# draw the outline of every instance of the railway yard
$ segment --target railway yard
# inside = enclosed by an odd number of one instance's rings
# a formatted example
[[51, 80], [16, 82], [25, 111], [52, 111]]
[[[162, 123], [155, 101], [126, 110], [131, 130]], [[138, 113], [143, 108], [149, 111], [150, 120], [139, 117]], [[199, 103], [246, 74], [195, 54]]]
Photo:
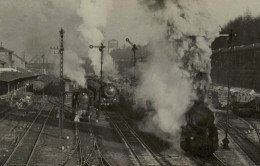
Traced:
[[0, 0], [0, 166], [260, 166], [260, 14], [259, 10], [260, 0], [241, 1], [229, 0], [217, 1], [169, 0], [39, 0]]
[[219, 148], [211, 157], [203, 158], [189, 155], [152, 135], [138, 130], [138, 127], [134, 121], [120, 113], [111, 111], [101, 111], [98, 123], [95, 119], [91, 118], [87, 121], [79, 122], [75, 122], [69, 118], [65, 118], [64, 123], [64, 127], [62, 131], [58, 127], [59, 120], [57, 117], [57, 107], [55, 103], [55, 97], [51, 97], [39, 95], [30, 94], [33, 99], [30, 104], [22, 109], [15, 107], [10, 107], [1, 111], [0, 128], [1, 128], [0, 153], [0, 164], [9, 166], [14, 165], [104, 165], [175, 165], [183, 166], [196, 165], [228, 166], [239, 165], [243, 166], [245, 165], [256, 166], [260, 164], [260, 145], [259, 141], [260, 129], [260, 120], [256, 118], [243, 118], [230, 114], [229, 132], [230, 148], [226, 150], [222, 148], [222, 141], [226, 127], [224, 110], [216, 110], [215, 113], [219, 136]]

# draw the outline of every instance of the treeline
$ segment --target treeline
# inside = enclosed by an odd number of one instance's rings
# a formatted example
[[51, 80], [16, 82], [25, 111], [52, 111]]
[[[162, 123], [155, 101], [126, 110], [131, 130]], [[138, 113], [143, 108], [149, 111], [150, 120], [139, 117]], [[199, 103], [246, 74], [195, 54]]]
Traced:
[[[126, 48], [121, 48], [111, 51], [110, 55], [115, 59], [121, 59], [132, 60], [133, 56], [132, 47], [124, 47]], [[144, 46], [138, 45], [137, 46], [137, 50], [138, 48], [136, 55], [136, 59], [138, 60], [147, 58], [149, 55], [149, 44], [148, 44]]]
[[[234, 32], [237, 33], [237, 37], [234, 38], [234, 45], [239, 46], [243, 45], [247, 45], [255, 43], [260, 43], [260, 17], [254, 18], [249, 13], [244, 16], [242, 16], [232, 21], [225, 26], [221, 32], [222, 33], [229, 33], [232, 28]], [[230, 47], [230, 46], [227, 42], [226, 38], [222, 37], [218, 38], [212, 43], [212, 47], [213, 51], [214, 49]]]
[[[129, 68], [130, 70], [133, 66], [133, 54], [132, 47], [124, 47], [126, 48], [121, 48], [111, 51], [110, 54], [113, 58], [114, 59], [118, 69], [119, 73], [123, 75], [128, 74], [129, 74]], [[136, 53], [136, 63], [144, 62], [146, 61], [148, 56], [150, 55], [149, 50], [149, 44], [148, 44], [144, 46], [138, 45], [137, 44], [137, 49], [138, 49]]]

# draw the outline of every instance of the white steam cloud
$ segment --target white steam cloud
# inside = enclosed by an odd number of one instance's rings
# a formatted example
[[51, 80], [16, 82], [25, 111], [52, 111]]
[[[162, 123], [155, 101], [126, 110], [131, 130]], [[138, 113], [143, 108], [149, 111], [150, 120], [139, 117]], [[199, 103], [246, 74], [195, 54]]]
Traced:
[[76, 53], [70, 50], [69, 50], [65, 52], [64, 53], [64, 62], [66, 62], [65, 65], [64, 72], [69, 78], [73, 78], [76, 82], [82, 86], [86, 83], [85, 76], [84, 78], [85, 69], [81, 67], [76, 67], [75, 69], [75, 66], [80, 66], [84, 64], [84, 60], [82, 58], [78, 57]]
[[[48, 53], [50, 47], [59, 45], [59, 36], [58, 31], [62, 26], [65, 31], [65, 36], [64, 40], [65, 49], [64, 74], [83, 85], [85, 73], [81, 66], [85, 61], [86, 58], [90, 58], [93, 67], [96, 74], [100, 73], [100, 53], [98, 49], [88, 49], [89, 44], [98, 45], [102, 42], [107, 46], [106, 42], [111, 39], [117, 39], [122, 46], [125, 42], [125, 38], [128, 37], [136, 44], [145, 44], [150, 43], [150, 50], [151, 54], [150, 58], [146, 64], [141, 65], [139, 72], [141, 76], [140, 80], [140, 84], [136, 90], [136, 99], [144, 101], [147, 100], [151, 101], [155, 110], [146, 120], [146, 127], [152, 130], [150, 126], [155, 126], [166, 133], [175, 134], [178, 129], [183, 122], [182, 117], [189, 107], [193, 100], [199, 99], [203, 99], [208, 87], [210, 80], [209, 74], [211, 69], [210, 60], [211, 51], [210, 46], [212, 42], [218, 35], [220, 31], [220, 26], [223, 26], [233, 19], [249, 11], [254, 16], [258, 16], [259, 12], [260, 0], [220, 0], [216, 1], [208, 0], [98, 0], [18, 0], [0, 0], [0, 39], [6, 47], [19, 53], [23, 51], [31, 58], [37, 54]], [[105, 53], [104, 58], [104, 72], [108, 74], [116, 73], [115, 65], [110, 55]], [[197, 90], [204, 95], [198, 96]]]
[[[86, 44], [99, 46], [105, 39], [103, 32], [100, 30], [105, 27], [106, 27], [107, 23], [107, 19], [111, 10], [113, 5], [112, 0], [99, 0], [95, 1], [91, 0], [82, 0], [80, 6], [80, 7], [77, 11], [78, 15], [82, 18], [83, 22], [79, 27], [78, 30], [83, 36]], [[89, 49], [88, 53], [88, 57], [90, 58], [92, 63], [91, 64], [93, 67], [96, 75], [97, 74], [98, 75], [100, 71], [101, 57], [100, 51], [96, 48], [92, 49]], [[103, 69], [107, 72], [104, 74], [111, 74], [111, 73], [115, 74], [116, 72], [115, 66], [112, 57], [108, 54], [104, 54], [104, 56], [103, 60], [104, 64]], [[106, 50], [103, 51], [106, 52]]]
[[[150, 39], [153, 47], [150, 59], [147, 64], [142, 67], [141, 81], [139, 86], [136, 91], [136, 100], [139, 101], [151, 100], [155, 111], [147, 117], [145, 124], [145, 128], [152, 131], [159, 129], [174, 136], [184, 122], [182, 119], [184, 114], [193, 102], [195, 100], [205, 100], [206, 94], [208, 87], [211, 82], [210, 77], [210, 72], [211, 68], [210, 61], [211, 52], [210, 45], [218, 35], [220, 31], [220, 27], [226, 24], [231, 20], [243, 14], [247, 11], [252, 11], [253, 16], [260, 13], [256, 10], [260, 2], [251, 0], [249, 5], [247, 0], [240, 3], [232, 0], [219, 1], [193, 0], [175, 0], [155, 1], [141, 0], [141, 4], [145, 6], [152, 18], [148, 20], [154, 22], [166, 29], [162, 35], [162, 28], [158, 28], [158, 33], [154, 33], [154, 37]], [[232, 11], [229, 4], [233, 4]], [[223, 5], [229, 5], [224, 8]], [[245, 8], [245, 3], [248, 8]]]
[[[64, 75], [77, 82], [81, 85], [84, 85], [83, 80], [85, 76], [85, 71], [82, 66], [87, 58], [91, 59], [93, 67], [97, 74], [97, 68], [100, 68], [100, 54], [98, 50], [92, 52], [88, 52], [88, 44], [99, 45], [104, 39], [103, 33], [99, 28], [106, 27], [106, 21], [108, 16], [108, 12], [112, 9], [112, 1], [102, 1], [66, 0], [40, 0], [36, 1], [32, 0], [8, 0], [10, 1], [0, 0], [0, 42], [3, 42], [4, 47], [15, 51], [19, 56], [23, 52], [25, 52], [26, 60], [30, 60], [37, 55], [46, 54], [46, 59], [50, 62], [55, 63], [55, 70], [53, 73], [59, 74], [59, 56], [53, 54], [49, 47], [55, 47], [60, 45], [60, 40], [59, 31], [62, 26], [65, 31], [64, 38], [64, 45], [65, 49], [64, 54]], [[104, 55], [104, 73], [116, 73], [112, 59], [109, 55]]]

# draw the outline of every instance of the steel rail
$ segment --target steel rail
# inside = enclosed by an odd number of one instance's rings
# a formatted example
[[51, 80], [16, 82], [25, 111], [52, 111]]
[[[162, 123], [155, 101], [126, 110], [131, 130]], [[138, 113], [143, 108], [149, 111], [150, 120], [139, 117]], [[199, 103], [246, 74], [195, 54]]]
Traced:
[[31, 129], [38, 118], [43, 111], [43, 109], [44, 109], [46, 105], [44, 105], [41, 110], [40, 110], [36, 116], [33, 121], [27, 129], [26, 131], [18, 141], [16, 142], [16, 146], [14, 148], [11, 152], [7, 159], [1, 164], [3, 165], [7, 165], [11, 160], [11, 159], [15, 153], [22, 143], [23, 141], [26, 137], [28, 133]]
[[76, 143], [73, 149], [70, 154], [69, 154], [64, 162], [59, 165], [65, 166], [68, 162], [73, 156], [74, 154], [75, 156], [75, 152], [78, 150], [80, 142], [77, 135], [78, 129], [78, 123], [75, 124], [76, 127], [75, 128], [76, 142]]
[[85, 165], [89, 166], [90, 164], [90, 160], [92, 155], [95, 153], [95, 157], [98, 162], [99, 160], [99, 164], [102, 166], [110, 166], [110, 165], [103, 156], [98, 146], [94, 133], [92, 127], [90, 128], [90, 132], [92, 136], [93, 145], [88, 156], [85, 158], [84, 165]]
[[[260, 148], [256, 146], [255, 145], [254, 143], [247, 138], [242, 136], [240, 132], [237, 130], [231, 125], [229, 125], [231, 130], [230, 130], [229, 134], [230, 136], [244, 152], [256, 165], [260, 165], [260, 159], [259, 161], [260, 152]], [[218, 124], [222, 129], [224, 126], [223, 122], [219, 122]]]
[[[134, 136], [133, 137], [140, 145], [140, 147], [144, 149], [148, 155], [147, 155], [144, 156], [149, 156], [151, 158], [148, 160], [154, 160], [152, 164], [149, 164], [152, 165], [162, 165], [162, 164], [157, 157], [138, 135], [135, 132], [128, 124], [124, 119], [120, 118], [124, 124], [125, 130], [126, 131], [129, 133], [125, 134], [123, 132], [117, 124], [118, 122], [119, 121], [115, 122], [115, 121], [112, 117], [107, 114], [109, 118], [110, 118], [113, 125], [117, 132], [127, 145], [129, 149], [134, 156], [136, 160], [139, 164], [140, 165], [149, 165], [143, 155], [140, 155], [136, 153], [131, 144], [129, 138], [130, 140], [130, 136]], [[127, 135], [130, 135], [128, 140]], [[121, 127], [123, 127], [122, 124]]]
[[[259, 143], [260, 141], [260, 120], [258, 119], [254, 119], [244, 118], [244, 120], [246, 120], [254, 129], [258, 137]], [[258, 124], [259, 122], [259, 128], [257, 128], [255, 122], [254, 122], [255, 120]]]
[[[3, 141], [5, 136], [9, 134], [15, 129], [17, 128], [21, 120], [22, 122], [22, 119], [20, 119], [17, 124], [13, 127], [9, 129], [9, 131], [0, 139], [0, 143], [2, 143], [2, 141]], [[20, 137], [17, 137], [15, 142], [12, 142], [10, 145], [10, 147], [16, 143], [19, 138]], [[24, 117], [25, 117], [31, 108], [26, 110], [24, 115], [21, 116]], [[5, 156], [2, 160], [1, 158], [0, 165], [3, 165], [4, 160], [5, 162]], [[31, 124], [29, 121], [26, 125], [26, 129], [30, 123]], [[36, 113], [33, 118], [34, 118], [38, 115]], [[14, 120], [18, 119], [17, 115]], [[40, 108], [42, 109], [45, 107]], [[0, 120], [1, 122], [3, 119]], [[30, 105], [29, 107], [31, 107]]]
[[30, 162], [34, 152], [41, 136], [43, 131], [44, 131], [44, 129], [49, 118], [51, 113], [52, 112], [54, 107], [52, 106], [51, 110], [50, 110], [48, 115], [44, 122], [44, 123], [36, 140], [34, 144], [34, 146], [27, 161], [26, 166], [28, 166]]

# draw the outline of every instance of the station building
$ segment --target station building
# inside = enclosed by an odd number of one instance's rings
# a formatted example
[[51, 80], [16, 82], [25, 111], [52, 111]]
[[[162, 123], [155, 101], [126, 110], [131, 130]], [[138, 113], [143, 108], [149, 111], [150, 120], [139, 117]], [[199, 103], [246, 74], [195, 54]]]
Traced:
[[11, 50], [9, 50], [1, 46], [0, 47], [0, 65], [1, 69], [3, 67], [11, 67], [9, 68], [13, 67], [13, 63], [14, 63], [12, 56], [13, 58], [13, 51]]

